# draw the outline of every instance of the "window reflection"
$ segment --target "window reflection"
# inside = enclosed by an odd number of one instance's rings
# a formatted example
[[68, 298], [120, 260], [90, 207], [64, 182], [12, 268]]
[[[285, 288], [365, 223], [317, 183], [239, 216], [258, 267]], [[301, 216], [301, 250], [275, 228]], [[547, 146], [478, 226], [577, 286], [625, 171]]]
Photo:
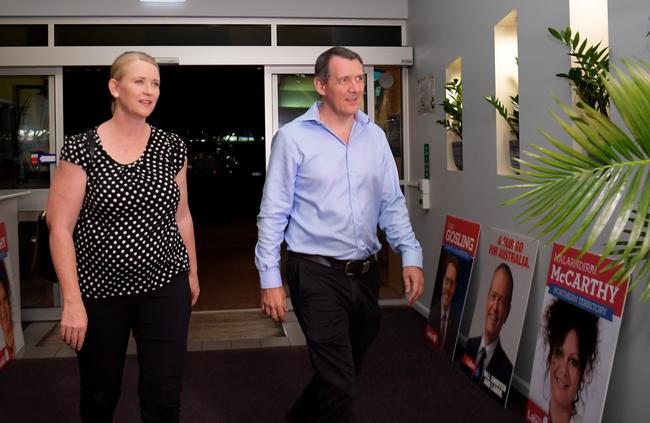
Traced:
[[48, 76], [0, 76], [0, 188], [8, 189], [25, 188], [49, 188], [50, 171], [49, 165], [41, 163], [41, 155], [50, 153], [50, 132], [48, 80]]
[[398, 169], [400, 179], [403, 179], [403, 162], [402, 158], [403, 154], [402, 117], [402, 95], [401, 68], [397, 66], [374, 67], [375, 121], [385, 132]]
[[278, 127], [281, 127], [298, 117], [307, 111], [315, 101], [321, 99], [316, 91], [313, 82], [314, 74], [280, 74], [278, 77]]

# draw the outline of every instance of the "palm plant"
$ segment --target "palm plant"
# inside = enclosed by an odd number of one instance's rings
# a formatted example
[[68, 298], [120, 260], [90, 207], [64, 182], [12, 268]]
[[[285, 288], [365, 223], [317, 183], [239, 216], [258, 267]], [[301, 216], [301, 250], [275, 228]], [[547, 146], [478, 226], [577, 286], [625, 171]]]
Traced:
[[590, 106], [607, 116], [609, 105], [609, 94], [604, 83], [605, 77], [609, 71], [609, 54], [607, 46], [602, 48], [600, 43], [590, 46], [587, 39], [581, 41], [579, 32], [572, 34], [572, 28], [568, 27], [563, 30], [548, 28], [550, 34], [565, 45], [570, 50], [568, 54], [574, 58], [575, 62], [567, 73], [562, 73], [555, 75], [569, 80], [573, 83], [577, 97], [585, 104]]
[[499, 115], [503, 117], [509, 126], [512, 134], [515, 135], [516, 139], [519, 140], [519, 103], [518, 105], [519, 98], [518, 94], [515, 96], [509, 96], [511, 105], [513, 112], [510, 114], [508, 110], [502, 102], [495, 96], [486, 96], [485, 99], [491, 104], [492, 104], [499, 114]]
[[453, 80], [446, 83], [445, 87], [447, 95], [441, 104], [447, 116], [444, 120], [437, 120], [436, 122], [457, 135], [462, 141], [462, 78], [454, 78]]
[[555, 149], [532, 145], [535, 151], [526, 153], [532, 160], [518, 160], [524, 167], [513, 178], [521, 182], [505, 187], [522, 189], [526, 191], [503, 204], [522, 204], [523, 210], [518, 217], [519, 222], [534, 221], [533, 230], [552, 242], [571, 229], [571, 236], [567, 243], [567, 249], [586, 236], [582, 244], [582, 253], [594, 245], [609, 223], [613, 221], [608, 239], [601, 252], [603, 259], [610, 255], [615, 259], [607, 268], [619, 267], [612, 280], [621, 282], [638, 270], [631, 283], [631, 289], [643, 280], [646, 285], [641, 295], [644, 300], [650, 299], [650, 67], [646, 62], [623, 60], [624, 69], [616, 69], [615, 75], [603, 75], [601, 80], [624, 124], [621, 128], [599, 111], [581, 100], [573, 107], [562, 105], [566, 118], [552, 114], [569, 137], [583, 148], [584, 152], [573, 149], [544, 131], [540, 131]]

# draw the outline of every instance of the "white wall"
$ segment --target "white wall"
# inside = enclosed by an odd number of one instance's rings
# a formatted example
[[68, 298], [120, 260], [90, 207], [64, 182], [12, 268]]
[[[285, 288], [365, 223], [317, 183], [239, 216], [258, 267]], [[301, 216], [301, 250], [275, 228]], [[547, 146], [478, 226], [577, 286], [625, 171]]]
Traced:
[[[558, 109], [550, 95], [555, 95], [567, 103], [570, 99], [570, 90], [566, 81], [553, 75], [565, 71], [569, 63], [565, 50], [548, 35], [547, 27], [563, 28], [569, 24], [569, 0], [458, 0], [454, 1], [409, 0], [408, 44], [414, 47], [414, 65], [410, 71], [410, 125], [413, 180], [423, 176], [423, 143], [430, 143], [432, 208], [427, 212], [421, 211], [413, 195], [409, 203], [414, 226], [425, 253], [426, 290], [419, 304], [421, 310], [429, 307], [440, 248], [445, 214], [451, 214], [480, 222], [485, 231], [494, 226], [526, 235], [531, 226], [514, 224], [515, 208], [498, 205], [514, 193], [496, 188], [511, 182], [496, 173], [494, 109], [482, 97], [494, 93], [494, 45], [493, 26], [514, 7], [519, 11], [519, 79], [521, 118], [521, 150], [527, 150], [530, 143], [548, 145], [537, 130], [543, 128], [562, 139], [566, 138], [548, 112], [548, 108]], [[603, 422], [634, 422], [647, 421], [647, 382], [650, 377], [650, 303], [639, 303], [637, 290], [628, 299], [605, 408]], [[464, 172], [446, 172], [443, 128], [434, 122], [442, 117], [442, 107], [437, 107], [434, 115], [417, 115], [417, 80], [432, 74], [436, 80], [436, 98], [444, 96], [444, 69], [449, 62], [459, 56], [463, 60]], [[609, 0], [609, 40], [614, 63], [621, 56], [640, 56], [650, 61], [650, 39], [644, 36], [649, 31], [650, 3], [646, 0]], [[550, 247], [541, 244], [539, 256], [515, 369], [515, 385], [526, 390], [530, 377], [547, 268], [550, 258]], [[481, 263], [480, 256], [477, 261], [466, 307], [474, 309]], [[460, 332], [466, 334], [469, 329], [471, 315], [465, 315]]]
[[152, 3], [142, 3], [138, 0], [19, 0], [0, 0], [0, 16], [17, 16], [30, 17], [53, 16], [165, 16], [210, 17], [257, 17], [312, 18], [352, 18], [405, 19], [407, 15], [407, 0], [236, 0], [188, 0], [184, 3], [176, 4]]

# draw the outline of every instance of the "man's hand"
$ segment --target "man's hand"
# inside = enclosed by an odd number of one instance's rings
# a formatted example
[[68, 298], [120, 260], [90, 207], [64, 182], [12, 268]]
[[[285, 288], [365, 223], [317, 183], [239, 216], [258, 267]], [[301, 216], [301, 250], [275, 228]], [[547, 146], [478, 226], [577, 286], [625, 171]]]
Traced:
[[406, 293], [409, 294], [408, 304], [411, 305], [419, 298], [423, 291], [424, 279], [423, 273], [421, 268], [414, 266], [405, 266], [403, 270], [404, 288]]
[[261, 307], [263, 312], [268, 316], [277, 321], [284, 321], [284, 315], [288, 310], [284, 288], [282, 286], [274, 288], [261, 289]]

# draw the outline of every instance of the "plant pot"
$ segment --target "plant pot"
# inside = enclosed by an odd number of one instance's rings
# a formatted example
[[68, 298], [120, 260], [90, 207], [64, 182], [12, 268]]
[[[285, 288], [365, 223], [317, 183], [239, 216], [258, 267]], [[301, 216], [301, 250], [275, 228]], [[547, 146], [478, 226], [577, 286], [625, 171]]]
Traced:
[[453, 160], [456, 167], [459, 171], [463, 170], [463, 162], [462, 145], [462, 141], [453, 141], [451, 144], [452, 150]]
[[514, 159], [518, 159], [520, 156], [519, 144], [519, 140], [517, 139], [511, 139], [513, 140], [509, 140], [509, 154], [511, 166], [514, 169], [518, 169], [520, 168], [520, 164]]

